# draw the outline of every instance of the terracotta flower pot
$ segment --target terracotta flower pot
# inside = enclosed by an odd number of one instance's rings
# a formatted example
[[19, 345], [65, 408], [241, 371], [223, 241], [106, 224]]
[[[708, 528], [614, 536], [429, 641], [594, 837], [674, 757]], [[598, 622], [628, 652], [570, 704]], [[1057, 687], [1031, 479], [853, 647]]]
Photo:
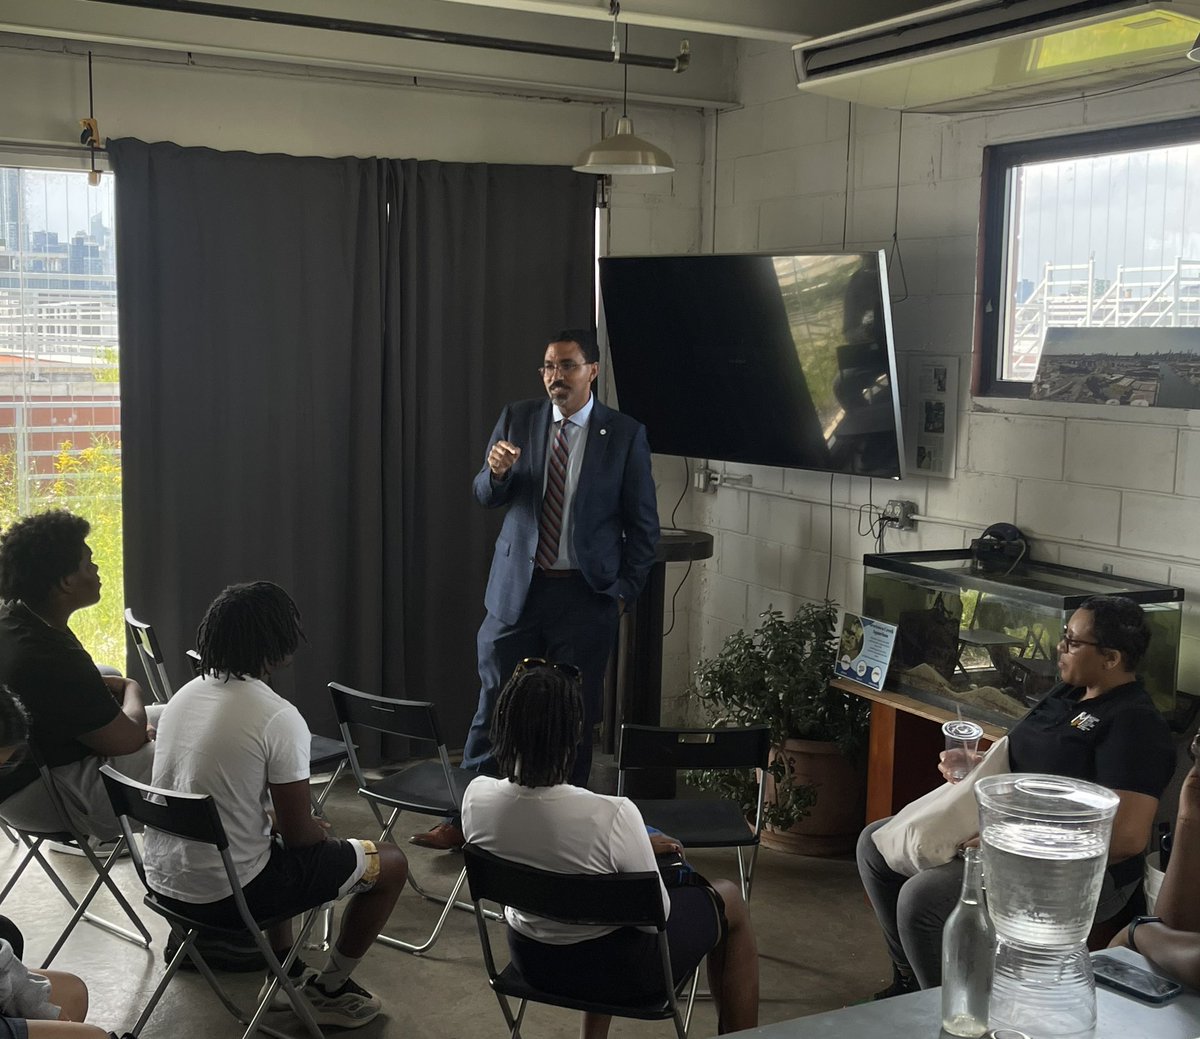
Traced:
[[[865, 796], [865, 771], [845, 757], [834, 743], [792, 739], [784, 742], [782, 752], [791, 763], [794, 783], [815, 785], [817, 792], [817, 800], [809, 815], [787, 830], [781, 831], [766, 827], [762, 836], [763, 846], [790, 853], [824, 857], [845, 854], [853, 849], [864, 822]], [[774, 795], [774, 781], [768, 775], [765, 800], [772, 802]]]

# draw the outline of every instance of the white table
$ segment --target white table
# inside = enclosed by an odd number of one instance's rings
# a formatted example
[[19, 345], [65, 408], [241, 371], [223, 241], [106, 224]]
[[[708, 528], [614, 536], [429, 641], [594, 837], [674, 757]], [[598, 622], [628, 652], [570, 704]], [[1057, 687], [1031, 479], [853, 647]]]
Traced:
[[[734, 1034], [739, 1039], [890, 1039], [897, 1036], [906, 1039], [946, 1039], [940, 1028], [941, 1002], [940, 987], [919, 992], [768, 1025]], [[1188, 989], [1170, 1003], [1157, 1007], [1097, 984], [1097, 1024], [1093, 1039], [1200, 1039], [1200, 994]], [[1141, 955], [1119, 947], [1104, 952], [1158, 973]]]

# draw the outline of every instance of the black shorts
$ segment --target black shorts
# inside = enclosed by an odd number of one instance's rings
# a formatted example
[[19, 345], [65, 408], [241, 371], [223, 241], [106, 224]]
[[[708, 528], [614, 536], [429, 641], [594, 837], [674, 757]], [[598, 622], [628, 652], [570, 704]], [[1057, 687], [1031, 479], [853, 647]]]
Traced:
[[22, 1019], [6, 1017], [0, 1017], [0, 1039], [28, 1039], [28, 1028], [26, 1019]]
[[[660, 994], [662, 972], [656, 934], [625, 927], [599, 938], [565, 945], [552, 945], [523, 936], [511, 928], [507, 928], [510, 951], [514, 964], [529, 983], [542, 990], [570, 998], [632, 1006], [642, 1004]], [[706, 955], [728, 934], [723, 899], [705, 881], [668, 890], [671, 906], [666, 931], [675, 986], [692, 975]]]
[[[243, 889], [248, 909], [257, 922], [293, 916], [335, 900], [347, 893], [362, 874], [362, 865], [356, 845], [360, 843], [346, 840], [327, 840], [308, 847], [289, 849], [273, 842], [267, 865]], [[163, 905], [212, 927], [245, 930], [233, 896], [210, 903], [191, 903], [158, 894], [158, 899]]]

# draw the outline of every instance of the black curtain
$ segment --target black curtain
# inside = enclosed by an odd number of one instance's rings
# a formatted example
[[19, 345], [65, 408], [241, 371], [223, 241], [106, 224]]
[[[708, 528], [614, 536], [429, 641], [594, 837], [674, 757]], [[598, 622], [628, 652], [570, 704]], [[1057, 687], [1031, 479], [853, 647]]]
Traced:
[[158, 629], [176, 685], [187, 675], [181, 659], [207, 603], [226, 583], [265, 577], [290, 589], [299, 604], [310, 643], [275, 684], [301, 707], [313, 731], [334, 731], [325, 683], [334, 679], [372, 691], [438, 701], [448, 744], [459, 746], [475, 702], [474, 644], [495, 521], [470, 501], [470, 481], [502, 401], [541, 392], [534, 371], [549, 327], [591, 315], [593, 231], [590, 179], [559, 169], [226, 153], [125, 139], [109, 143], [117, 180], [117, 237], [120, 308], [126, 603]]
[[487, 439], [504, 403], [545, 393], [537, 372], [548, 337], [561, 328], [590, 323], [594, 307], [594, 210], [591, 178], [557, 167], [456, 164], [407, 160], [390, 163], [391, 201], [399, 217], [391, 223], [385, 411], [388, 420], [386, 456], [396, 463], [384, 482], [385, 511], [396, 539], [389, 543], [387, 585], [403, 592], [389, 601], [387, 630], [406, 650], [403, 660], [385, 662], [385, 676], [403, 681], [408, 698], [435, 700], [449, 745], [461, 746], [478, 699], [475, 634], [483, 615], [483, 592], [501, 515], [474, 503], [470, 482], [483, 463]]

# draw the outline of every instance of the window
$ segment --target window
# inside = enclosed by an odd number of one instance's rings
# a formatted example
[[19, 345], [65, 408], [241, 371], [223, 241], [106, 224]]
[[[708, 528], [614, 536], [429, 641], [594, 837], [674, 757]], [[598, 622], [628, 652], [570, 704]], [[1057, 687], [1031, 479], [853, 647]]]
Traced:
[[6, 526], [19, 516], [51, 507], [70, 508], [93, 524], [89, 542], [102, 572], [104, 589], [102, 603], [75, 615], [71, 626], [98, 662], [120, 665], [124, 660], [120, 429], [113, 177], [106, 174], [97, 188], [88, 185], [86, 172], [0, 167], [0, 526]]
[[985, 151], [983, 257], [979, 331], [982, 360], [978, 393], [1028, 397], [1048, 331], [1069, 328], [1137, 329], [1200, 326], [1200, 120], [1188, 120], [991, 147]]

